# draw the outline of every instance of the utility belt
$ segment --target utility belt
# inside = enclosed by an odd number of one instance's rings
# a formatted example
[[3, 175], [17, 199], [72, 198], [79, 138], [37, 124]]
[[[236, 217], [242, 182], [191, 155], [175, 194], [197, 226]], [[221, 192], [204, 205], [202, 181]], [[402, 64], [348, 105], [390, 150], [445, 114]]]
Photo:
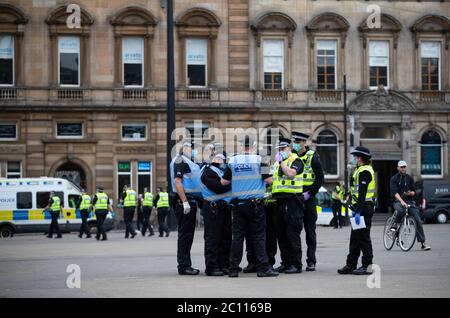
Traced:
[[264, 204], [264, 202], [265, 198], [244, 199], [238, 199], [236, 198], [231, 201], [231, 204], [236, 207], [244, 207], [255, 208]]

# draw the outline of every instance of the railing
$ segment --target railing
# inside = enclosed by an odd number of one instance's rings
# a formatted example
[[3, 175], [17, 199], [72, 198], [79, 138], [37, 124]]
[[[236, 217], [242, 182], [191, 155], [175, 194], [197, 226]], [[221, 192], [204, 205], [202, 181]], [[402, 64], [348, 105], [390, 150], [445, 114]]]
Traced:
[[286, 101], [287, 99], [287, 91], [285, 90], [262, 90], [261, 93], [261, 99], [265, 101]]
[[122, 98], [125, 100], [146, 100], [147, 98], [147, 90], [141, 89], [124, 89], [122, 92]]
[[316, 90], [314, 96], [315, 101], [322, 102], [338, 102], [342, 100], [342, 92], [337, 90]]
[[82, 100], [83, 98], [83, 90], [78, 88], [59, 88], [57, 91], [57, 95], [58, 99], [63, 99], [78, 100]]
[[16, 99], [17, 97], [17, 89], [15, 88], [0, 88], [0, 99], [5, 100]]
[[186, 91], [186, 99], [189, 100], [211, 100], [211, 91], [208, 89], [190, 89]]
[[439, 91], [421, 91], [419, 94], [419, 98], [420, 102], [425, 103], [434, 103], [445, 102], [445, 92]]

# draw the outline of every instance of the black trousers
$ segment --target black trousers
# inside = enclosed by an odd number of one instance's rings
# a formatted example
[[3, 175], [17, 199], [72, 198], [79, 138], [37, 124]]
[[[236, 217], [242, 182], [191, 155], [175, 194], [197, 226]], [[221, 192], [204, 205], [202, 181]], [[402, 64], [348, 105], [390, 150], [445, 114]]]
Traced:
[[238, 272], [243, 254], [243, 243], [247, 230], [249, 233], [249, 240], [248, 242], [255, 254], [255, 264], [258, 272], [262, 272], [267, 271], [269, 267], [266, 249], [266, 217], [264, 207], [262, 203], [257, 204], [251, 203], [232, 207], [232, 214], [233, 218], [232, 223], [232, 241], [230, 259], [230, 272]]
[[84, 233], [87, 235], [85, 236], [90, 236], [90, 230], [88, 224], [88, 218], [90, 213], [89, 210], [85, 209], [81, 210], [80, 209], [80, 213], [82, 222], [80, 228], [79, 233], [80, 237]]
[[141, 206], [137, 207], [137, 217], [136, 224], [137, 230], [142, 230], [140, 229], [144, 226], [145, 218], [143, 210], [143, 207], [139, 207]]
[[317, 216], [316, 203], [315, 198], [312, 198], [304, 203], [305, 208], [303, 221], [304, 225], [306, 242], [307, 246], [307, 258], [306, 260], [307, 264], [316, 264], [316, 245], [317, 247], [316, 228]]
[[60, 211], [51, 211], [50, 213], [51, 217], [51, 221], [48, 234], [49, 236], [53, 236], [53, 233], [56, 232], [57, 236], [61, 237], [61, 233], [60, 228], [58, 223], [58, 219], [60, 214]]
[[212, 208], [209, 203], [205, 201], [202, 209], [204, 220], [204, 240], [205, 242], [204, 249], [206, 272], [209, 272], [229, 268], [229, 260], [231, 245], [231, 228], [232, 224], [231, 213], [231, 207], [225, 204], [220, 205], [216, 208]]
[[[277, 242], [278, 244], [276, 228], [277, 219], [277, 210], [276, 203], [270, 203], [264, 205], [266, 216], [266, 251], [268, 258], [269, 264], [273, 267], [276, 261], [275, 257], [277, 252]], [[247, 232], [246, 239], [246, 247], [247, 259], [248, 263], [254, 265], [255, 263], [255, 257], [253, 252], [249, 243], [249, 232]]]
[[141, 232], [144, 236], [148, 228], [148, 230], [150, 234], [154, 234], [154, 231], [150, 223], [150, 217], [152, 209], [152, 208], [148, 206], [144, 206], [142, 209], [143, 222], [142, 223], [142, 228]]
[[342, 205], [340, 201], [333, 200], [332, 205], [333, 218], [334, 222], [334, 227], [337, 228], [338, 226], [341, 227], [343, 226], [342, 213], [341, 215]]
[[288, 267], [293, 265], [299, 268], [302, 267], [302, 257], [301, 232], [303, 227], [304, 217], [304, 209], [296, 197], [277, 199], [277, 207], [276, 220], [277, 236], [283, 265]]
[[189, 201], [191, 209], [190, 213], [186, 214], [183, 213], [183, 206], [180, 202], [176, 202], [174, 210], [175, 214], [177, 218], [178, 226], [177, 253], [178, 271], [180, 272], [184, 270], [192, 267], [191, 255], [190, 253], [194, 237], [196, 221], [197, 207], [197, 203], [194, 201]]
[[125, 207], [124, 210], [124, 221], [126, 226], [125, 237], [128, 238], [131, 233], [132, 236], [135, 232], [135, 230], [132, 223], [136, 207]]
[[363, 254], [362, 259], [362, 264], [365, 268], [372, 264], [373, 258], [373, 253], [372, 244], [370, 236], [370, 231], [372, 222], [373, 210], [373, 203], [367, 202], [363, 206], [361, 213], [366, 225], [365, 229], [352, 230], [350, 240], [349, 253], [347, 257], [347, 266], [351, 268], [356, 268], [358, 264], [358, 260], [361, 253]]
[[[417, 225], [417, 241], [421, 243], [425, 243], [425, 235], [419, 209], [418, 208], [413, 202], [407, 202], [410, 206], [408, 210], [408, 214], [412, 216], [415, 220]], [[394, 202], [393, 206], [396, 212], [396, 217], [395, 222], [397, 223], [401, 222], [401, 221], [403, 217], [406, 213], [406, 209], [399, 203], [401, 202]]]
[[160, 235], [162, 236], [164, 232], [169, 233], [169, 229], [166, 223], [166, 217], [167, 217], [169, 212], [169, 208], [165, 207], [163, 207], [157, 209], [157, 214], [158, 219], [159, 231]]
[[107, 236], [106, 231], [104, 227], [104, 223], [108, 212], [107, 210], [98, 210], [96, 211], [95, 211], [97, 222], [97, 231], [96, 238], [99, 239], [101, 235], [102, 237], [102, 239], [107, 239]]

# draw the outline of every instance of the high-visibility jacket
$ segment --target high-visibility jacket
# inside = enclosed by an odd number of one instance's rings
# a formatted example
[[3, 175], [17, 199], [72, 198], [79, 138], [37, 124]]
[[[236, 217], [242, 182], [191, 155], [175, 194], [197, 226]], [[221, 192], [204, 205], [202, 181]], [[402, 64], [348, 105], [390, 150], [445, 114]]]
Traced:
[[373, 201], [375, 196], [375, 176], [373, 168], [371, 165], [363, 165], [356, 168], [352, 176], [351, 197], [352, 195], [352, 204], [356, 204], [358, 202], [359, 194], [359, 177], [360, 173], [364, 171], [368, 171], [371, 175], [372, 179], [368, 185], [367, 193], [366, 196], [365, 200], [368, 201]]
[[340, 186], [336, 186], [335, 190], [333, 191], [337, 194], [337, 198], [333, 196], [333, 200], [339, 201], [344, 199], [344, 192], [341, 188]]
[[129, 189], [126, 191], [126, 195], [124, 200], [123, 207], [136, 207], [136, 192], [133, 190]]
[[88, 210], [90, 208], [91, 202], [91, 197], [89, 195], [85, 194], [86, 195], [82, 195], [81, 200], [80, 206], [80, 210]]
[[270, 187], [266, 187], [265, 199], [264, 202], [265, 204], [269, 204], [276, 203], [276, 198], [275, 200], [272, 196], [272, 186], [268, 186]]
[[260, 155], [246, 154], [240, 154], [231, 158], [229, 164], [232, 174], [231, 186], [232, 190], [232, 196], [239, 200], [262, 199], [264, 198], [265, 190], [265, 183], [262, 177], [262, 159]]
[[312, 160], [315, 153], [316, 152], [312, 150], [308, 150], [304, 155], [300, 157], [303, 163], [303, 186], [312, 186], [315, 180], [315, 174], [312, 168]]
[[[225, 193], [219, 194], [216, 193], [210, 190], [202, 181], [200, 184], [202, 193], [203, 199], [209, 202], [213, 202], [222, 200], [226, 202], [229, 202], [233, 199], [231, 190]], [[213, 171], [216, 173], [219, 178], [222, 178], [224, 174], [224, 171], [212, 165], [209, 165], [208, 167]], [[207, 164], [201, 169], [200, 174], [200, 176], [202, 176], [206, 168], [207, 168]]]
[[201, 190], [200, 185], [200, 169], [199, 165], [195, 163], [184, 155], [178, 155], [170, 162], [170, 169], [171, 177], [172, 189], [175, 189], [174, 180], [175, 176], [174, 175], [174, 170], [175, 162], [180, 161], [185, 162], [190, 167], [190, 172], [183, 175], [182, 182], [183, 188], [186, 195], [191, 196], [197, 198], [202, 198]]
[[160, 192], [159, 194], [159, 198], [157, 204], [157, 208], [168, 208], [170, 206], [169, 203], [169, 194], [166, 192]]
[[152, 193], [148, 192], [145, 192], [144, 195], [143, 206], [146, 207], [152, 207], [153, 203], [152, 200], [153, 202], [153, 197]]
[[[303, 192], [303, 173], [298, 174], [292, 179], [287, 178], [285, 174], [280, 175], [280, 163], [275, 163], [273, 176], [272, 191], [273, 194], [282, 193], [287, 193], [294, 194]], [[291, 156], [283, 161], [290, 169], [295, 160], [299, 158], [294, 152]]]
[[61, 208], [61, 201], [59, 197], [57, 196], [53, 196], [52, 198], [53, 202], [51, 206], [50, 205], [50, 210], [53, 212], [60, 212]]
[[94, 209], [95, 211], [100, 210], [107, 210], [108, 208], [108, 197], [105, 193], [101, 192], [97, 192], [96, 195], [97, 199], [95, 205], [94, 204]]

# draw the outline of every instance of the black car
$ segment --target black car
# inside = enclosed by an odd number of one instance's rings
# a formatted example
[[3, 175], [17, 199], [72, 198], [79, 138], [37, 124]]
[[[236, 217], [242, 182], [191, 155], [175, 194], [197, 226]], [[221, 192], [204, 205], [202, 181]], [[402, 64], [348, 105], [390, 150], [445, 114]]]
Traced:
[[450, 216], [450, 180], [423, 180], [415, 184], [416, 190], [416, 195], [415, 199], [417, 204], [420, 206], [423, 218], [427, 221], [433, 221], [439, 223], [446, 223]]

